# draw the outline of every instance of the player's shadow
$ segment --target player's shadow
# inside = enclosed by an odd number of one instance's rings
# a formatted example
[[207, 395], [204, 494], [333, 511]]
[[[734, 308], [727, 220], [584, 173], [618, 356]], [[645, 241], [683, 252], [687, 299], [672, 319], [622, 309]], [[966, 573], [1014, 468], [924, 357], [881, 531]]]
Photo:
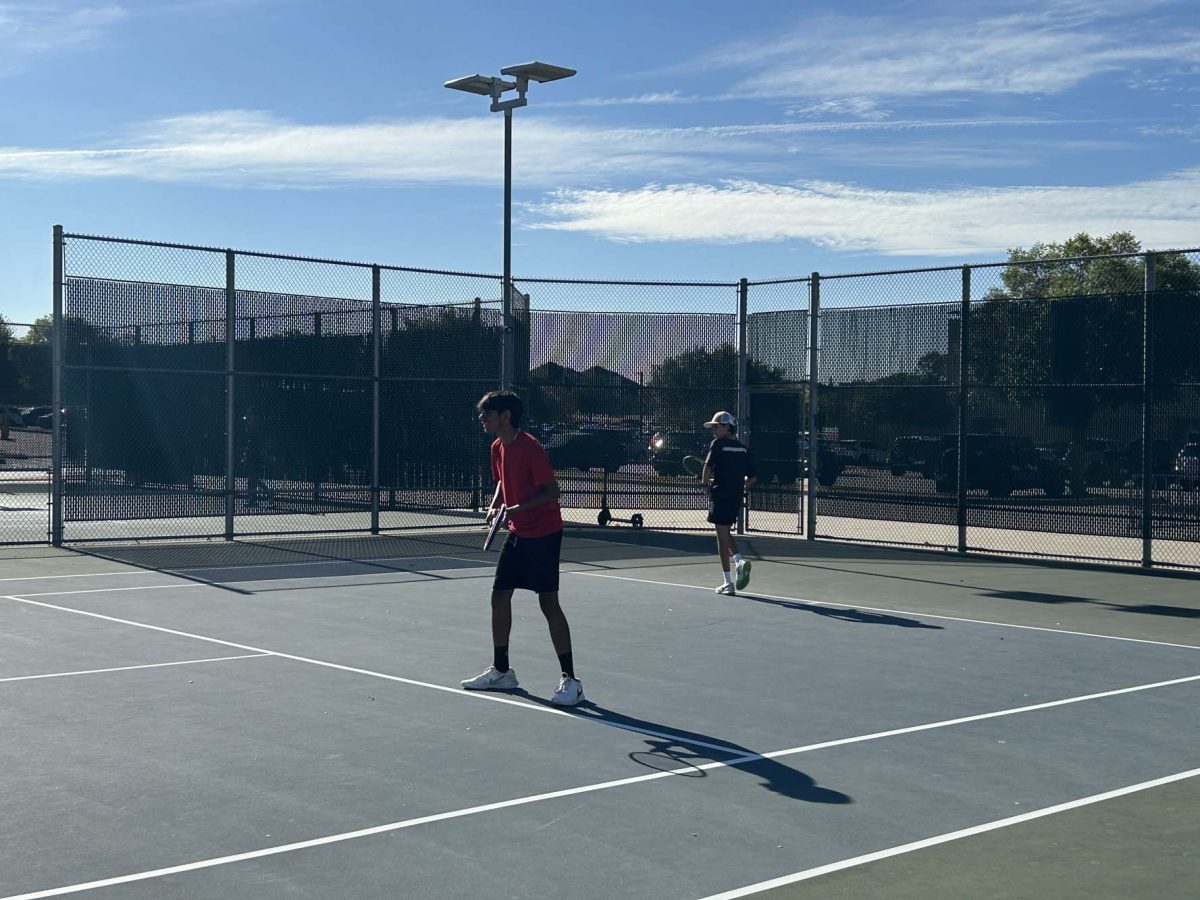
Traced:
[[[710, 770], [701, 768], [710, 763], [726, 763], [730, 767], [758, 777], [763, 788], [781, 796], [812, 803], [847, 804], [854, 802], [849, 795], [817, 785], [811, 776], [734, 742], [633, 717], [585, 701], [570, 711], [577, 717], [644, 736], [649, 749], [631, 752], [628, 756], [638, 764], [663, 771], [673, 771], [678, 776], [704, 778]], [[547, 701], [519, 689], [511, 693], [543, 705], [549, 705]], [[677, 767], [691, 767], [689, 771]]]
[[905, 617], [871, 612], [850, 608], [828, 607], [813, 603], [795, 602], [746, 594], [737, 594], [738, 598], [775, 606], [803, 611], [830, 618], [864, 624], [876, 624], [907, 628], [943, 630], [942, 626], [936, 625]]

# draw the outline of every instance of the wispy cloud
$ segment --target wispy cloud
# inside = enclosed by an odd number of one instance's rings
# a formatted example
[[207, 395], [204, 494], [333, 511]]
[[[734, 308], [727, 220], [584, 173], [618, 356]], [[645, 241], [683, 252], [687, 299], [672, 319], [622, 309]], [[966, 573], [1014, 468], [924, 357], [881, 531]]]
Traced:
[[612, 106], [681, 104], [702, 102], [709, 98], [692, 95], [686, 95], [677, 90], [662, 92], [650, 92], [624, 97], [606, 97], [584, 98], [575, 100], [539, 102], [539, 107], [607, 107]]
[[[0, 178], [27, 180], [117, 178], [195, 182], [228, 186], [321, 187], [350, 182], [492, 184], [501, 181], [500, 120], [494, 117], [319, 125], [291, 123], [261, 112], [232, 110], [168, 118], [144, 125], [116, 143], [79, 149], [0, 148]], [[682, 172], [711, 176], [731, 154], [755, 154], [754, 144], [737, 136], [697, 131], [686, 136], [673, 129], [599, 129], [561, 124], [544, 118], [525, 120], [514, 139], [518, 178], [527, 186], [555, 185], [585, 179], [602, 181], [636, 172], [648, 178]]]
[[[322, 187], [346, 182], [496, 184], [502, 177], [498, 119], [485, 117], [323, 124], [295, 123], [256, 111], [226, 110], [168, 118], [144, 124], [117, 140], [82, 148], [0, 148], [0, 179], [21, 180], [131, 178], [238, 186]], [[745, 174], [751, 167], [787, 163], [795, 136], [874, 130], [897, 131], [978, 128], [1017, 124], [1048, 124], [1043, 120], [1025, 118], [939, 121], [901, 120], [835, 122], [795, 122], [665, 128], [608, 128], [564, 123], [543, 117], [523, 120], [514, 138], [517, 175], [523, 185], [534, 187], [589, 182], [721, 177], [733, 170]]]
[[940, 191], [887, 191], [829, 182], [812, 182], [785, 186], [733, 180], [716, 185], [693, 184], [653, 185], [630, 191], [560, 191], [532, 211], [545, 219], [528, 227], [587, 233], [612, 241], [730, 243], [800, 240], [837, 250], [870, 251], [892, 255], [956, 255], [994, 252], [1083, 231], [1099, 233], [1130, 229], [1149, 246], [1194, 246], [1200, 243], [1200, 171], [1197, 167], [1159, 179], [1114, 186], [1030, 186], [1006, 188], [968, 188]]
[[10, 73], [20, 69], [35, 57], [95, 43], [105, 37], [115, 25], [128, 17], [128, 11], [122, 6], [114, 4], [96, 5], [83, 5], [48, 3], [0, 3], [0, 74]]
[[832, 116], [847, 116], [860, 119], [877, 118], [887, 115], [875, 99], [866, 97], [850, 97], [828, 100], [813, 104], [788, 109], [786, 114], [799, 117], [814, 118]]
[[1200, 124], [1194, 123], [1189, 125], [1169, 126], [1164, 125], [1156, 126], [1146, 126], [1138, 128], [1138, 133], [1148, 136], [1163, 137], [1182, 137], [1200, 140]]
[[1200, 28], [1163, 30], [1143, 21], [1125, 4], [1100, 4], [1090, 9], [1080, 4], [1068, 4], [1037, 13], [1015, 14], [970, 21], [932, 21], [918, 17], [827, 16], [806, 21], [802, 29], [775, 39], [734, 43], [708, 56], [708, 64], [749, 71], [731, 91], [754, 97], [914, 97], [948, 93], [1021, 94], [1061, 92], [1101, 73], [1165, 64], [1190, 64], [1200, 61]]

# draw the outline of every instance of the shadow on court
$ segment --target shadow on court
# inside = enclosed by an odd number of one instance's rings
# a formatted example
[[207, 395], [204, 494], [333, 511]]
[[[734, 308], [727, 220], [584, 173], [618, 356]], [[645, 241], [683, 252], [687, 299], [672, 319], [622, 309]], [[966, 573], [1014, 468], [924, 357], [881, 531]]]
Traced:
[[[730, 762], [730, 758], [754, 757], [743, 762], [734, 762], [728, 767], [756, 776], [765, 789], [781, 796], [806, 802], [828, 804], [848, 804], [854, 802], [849, 795], [817, 785], [811, 776], [772, 759], [762, 757], [758, 752], [739, 744], [709, 735], [689, 731], [623, 714], [585, 700], [571, 711], [573, 715], [644, 736], [649, 749], [629, 753], [630, 759], [643, 766], [665, 772], [671, 767], [689, 766], [693, 771], [676, 773], [682, 777], [703, 778], [709, 775], [701, 766], [713, 762]], [[519, 688], [505, 693], [545, 706], [552, 706], [549, 701]]]
[[758, 603], [807, 612], [825, 617], [854, 623], [886, 625], [896, 627], [939, 630], [943, 630], [942, 626], [930, 624], [921, 621], [900, 616], [875, 613], [849, 608], [834, 608], [812, 603], [802, 603], [746, 594], [737, 594], [738, 598]]

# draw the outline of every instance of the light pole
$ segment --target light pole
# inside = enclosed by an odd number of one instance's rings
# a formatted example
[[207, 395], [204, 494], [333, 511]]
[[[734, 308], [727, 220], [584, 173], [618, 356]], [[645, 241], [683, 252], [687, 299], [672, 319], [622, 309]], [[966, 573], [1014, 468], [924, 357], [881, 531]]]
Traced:
[[[576, 74], [576, 70], [534, 61], [502, 68], [501, 75], [510, 78], [487, 76], [477, 74], [446, 81], [444, 87], [491, 97], [491, 112], [504, 112], [504, 220], [502, 306], [503, 334], [501, 364], [501, 385], [505, 390], [511, 388], [514, 377], [515, 352], [514, 333], [511, 309], [512, 294], [511, 273], [512, 110], [527, 105], [526, 94], [530, 80], [541, 83], [567, 78]], [[504, 101], [500, 100], [503, 94], [516, 89], [518, 97]]]

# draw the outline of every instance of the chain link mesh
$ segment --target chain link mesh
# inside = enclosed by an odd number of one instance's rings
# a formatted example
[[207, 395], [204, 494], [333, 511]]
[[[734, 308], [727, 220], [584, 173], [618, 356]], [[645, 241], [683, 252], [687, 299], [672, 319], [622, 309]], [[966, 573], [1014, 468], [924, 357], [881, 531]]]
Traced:
[[50, 424], [52, 408], [51, 381], [52, 363], [48, 331], [44, 324], [6, 322], [0, 318], [0, 488], [7, 498], [0, 508], [0, 544], [45, 543], [48, 536], [52, 434]]
[[528, 369], [517, 369], [517, 386], [526, 396], [528, 429], [544, 443], [559, 477], [564, 517], [580, 523], [631, 520], [636, 514], [647, 527], [706, 528], [707, 503], [695, 477], [683, 471], [683, 456], [703, 456], [709, 439], [702, 425], [717, 410], [736, 410], [736, 284], [638, 283], [623, 284], [541, 280], [517, 283], [516, 288], [529, 298]]
[[[510, 308], [513, 386], [526, 400], [526, 427], [546, 444], [559, 477], [565, 518], [578, 524], [628, 522], [673, 529], [705, 527], [706, 500], [682, 459], [702, 455], [708, 439], [702, 424], [717, 409], [741, 414], [741, 436], [755, 451], [761, 480], [749, 493], [746, 529], [794, 534], [807, 531], [810, 446], [815, 446], [815, 537], [1017, 553], [1140, 563], [1148, 535], [1156, 564], [1200, 566], [1200, 259], [1191, 251], [1158, 254], [1148, 276], [1144, 254], [749, 282], [743, 323], [737, 283], [660, 283], [517, 279]], [[492, 493], [486, 438], [473, 418], [476, 399], [500, 384], [505, 340], [502, 279], [489, 275], [397, 268], [68, 235], [63, 246], [63, 513], [67, 539], [229, 535], [262, 534], [426, 527], [478, 522]], [[6, 339], [8, 408], [48, 399], [49, 343], [14, 331]], [[9, 427], [0, 470], [47, 467], [50, 443], [45, 410]], [[233, 271], [232, 369], [226, 337], [227, 277]], [[809, 334], [815, 294], [819, 296], [815, 383]]]

